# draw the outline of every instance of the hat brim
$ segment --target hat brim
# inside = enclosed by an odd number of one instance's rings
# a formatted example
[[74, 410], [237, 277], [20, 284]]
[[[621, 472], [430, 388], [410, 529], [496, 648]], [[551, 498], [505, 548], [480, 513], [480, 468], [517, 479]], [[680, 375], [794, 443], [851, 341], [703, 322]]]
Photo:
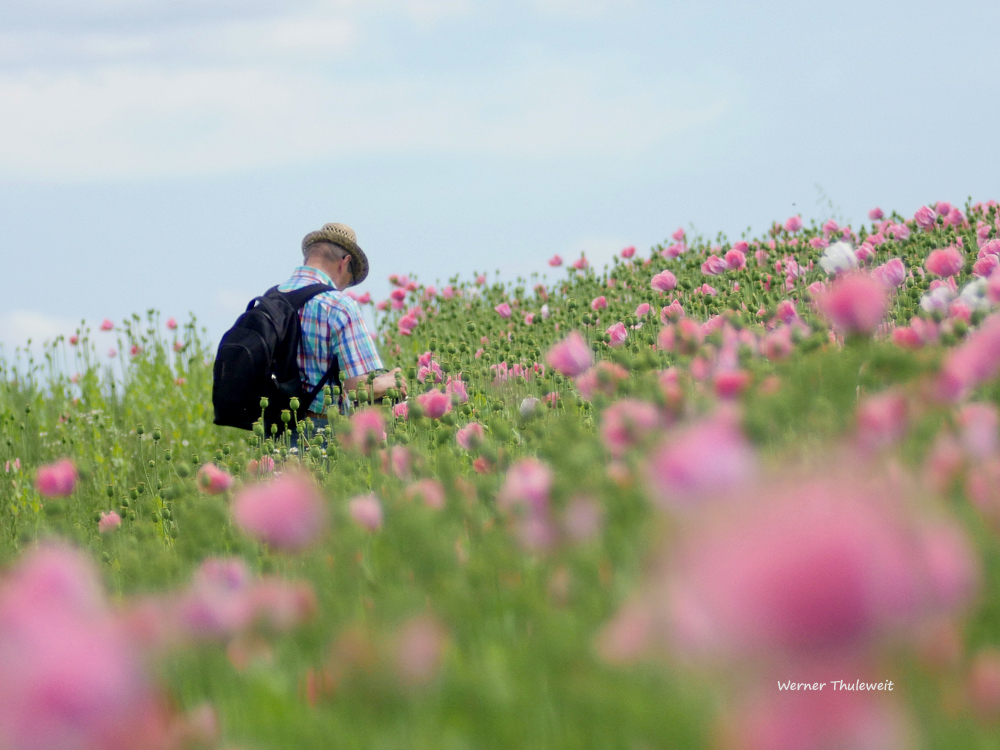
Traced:
[[350, 286], [355, 286], [364, 282], [369, 273], [369, 263], [366, 255], [362, 249], [354, 243], [352, 246], [345, 246], [349, 243], [335, 243], [344, 248], [352, 257], [352, 282]]
[[355, 286], [365, 281], [369, 273], [369, 262], [365, 253], [357, 244], [342, 236], [333, 236], [321, 230], [309, 234], [304, 239], [302, 245], [304, 254], [310, 245], [320, 242], [325, 242], [336, 245], [344, 249], [352, 258], [352, 283], [348, 286]]

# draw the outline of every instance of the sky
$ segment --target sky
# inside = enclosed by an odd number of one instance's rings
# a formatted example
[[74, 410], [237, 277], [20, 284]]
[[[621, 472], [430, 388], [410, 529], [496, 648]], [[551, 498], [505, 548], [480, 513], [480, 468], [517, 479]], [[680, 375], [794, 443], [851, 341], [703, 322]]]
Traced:
[[0, 343], [6, 351], [109, 318], [116, 321], [152, 308], [184, 321], [193, 312], [215, 342], [253, 296], [286, 279], [301, 259], [301, 237], [329, 221], [349, 223], [371, 262], [371, 276], [359, 289], [385, 298], [389, 273], [413, 273], [424, 282], [498, 269], [505, 279], [553, 272], [544, 262], [554, 253], [603, 263], [626, 245], [646, 251], [680, 226], [708, 235], [759, 232], [793, 214], [861, 223], [874, 205], [909, 215], [925, 202], [1000, 199], [1000, 74], [995, 37], [1000, 8], [996, 2], [681, 2], [632, 0], [1, 0], [0, 16]]

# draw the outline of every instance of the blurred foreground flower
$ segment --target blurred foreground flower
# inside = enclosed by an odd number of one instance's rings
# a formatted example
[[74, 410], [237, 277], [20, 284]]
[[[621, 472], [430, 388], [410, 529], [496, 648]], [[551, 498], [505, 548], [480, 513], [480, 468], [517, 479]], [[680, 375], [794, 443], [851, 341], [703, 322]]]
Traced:
[[72, 494], [78, 481], [78, 473], [72, 460], [64, 458], [52, 464], [43, 466], [37, 470], [35, 484], [39, 493], [46, 497], [53, 498], [66, 497]]
[[309, 546], [325, 531], [327, 514], [324, 500], [312, 479], [303, 474], [289, 473], [267, 483], [246, 486], [232, 502], [232, 513], [237, 526], [247, 535], [278, 549], [293, 551], [299, 551]]
[[163, 748], [165, 724], [154, 689], [146, 675], [137, 647], [107, 605], [96, 571], [85, 555], [65, 547], [47, 546], [28, 551], [0, 584], [0, 746], [6, 750], [139, 750]]
[[199, 490], [207, 494], [213, 495], [222, 493], [228, 489], [232, 484], [233, 478], [229, 473], [212, 463], [204, 464], [199, 470], [197, 477], [197, 483]]

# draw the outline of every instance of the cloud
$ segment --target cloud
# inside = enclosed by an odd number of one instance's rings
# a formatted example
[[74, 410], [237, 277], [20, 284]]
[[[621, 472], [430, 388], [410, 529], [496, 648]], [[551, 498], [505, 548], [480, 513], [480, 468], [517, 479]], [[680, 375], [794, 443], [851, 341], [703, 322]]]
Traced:
[[672, 147], [667, 139], [718, 119], [729, 108], [724, 93], [681, 83], [644, 81], [606, 61], [531, 59], [485, 75], [418, 77], [404, 75], [367, 80], [272, 67], [230, 66], [175, 69], [117, 66], [89, 72], [37, 72], [0, 76], [0, 171], [27, 178], [73, 180], [215, 174], [369, 154], [402, 153], [489, 155], [536, 157], [600, 154], [614, 156], [636, 155], [658, 145]]
[[0, 342], [11, 348], [26, 346], [29, 340], [34, 344], [44, 343], [52, 340], [60, 335], [69, 336], [78, 326], [78, 321], [29, 310], [15, 310], [0, 316]]

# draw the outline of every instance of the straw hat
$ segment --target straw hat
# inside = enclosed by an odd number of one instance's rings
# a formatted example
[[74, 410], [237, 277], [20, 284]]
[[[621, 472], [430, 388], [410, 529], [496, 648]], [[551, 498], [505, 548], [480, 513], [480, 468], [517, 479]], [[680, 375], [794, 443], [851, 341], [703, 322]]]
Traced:
[[369, 263], [365, 254], [358, 245], [356, 235], [353, 229], [342, 223], [327, 223], [319, 230], [307, 234], [303, 240], [302, 245], [303, 255], [307, 254], [309, 246], [317, 242], [328, 242], [339, 246], [349, 253], [353, 259], [352, 266], [353, 278], [351, 286], [362, 283], [366, 278], [369, 272]]

